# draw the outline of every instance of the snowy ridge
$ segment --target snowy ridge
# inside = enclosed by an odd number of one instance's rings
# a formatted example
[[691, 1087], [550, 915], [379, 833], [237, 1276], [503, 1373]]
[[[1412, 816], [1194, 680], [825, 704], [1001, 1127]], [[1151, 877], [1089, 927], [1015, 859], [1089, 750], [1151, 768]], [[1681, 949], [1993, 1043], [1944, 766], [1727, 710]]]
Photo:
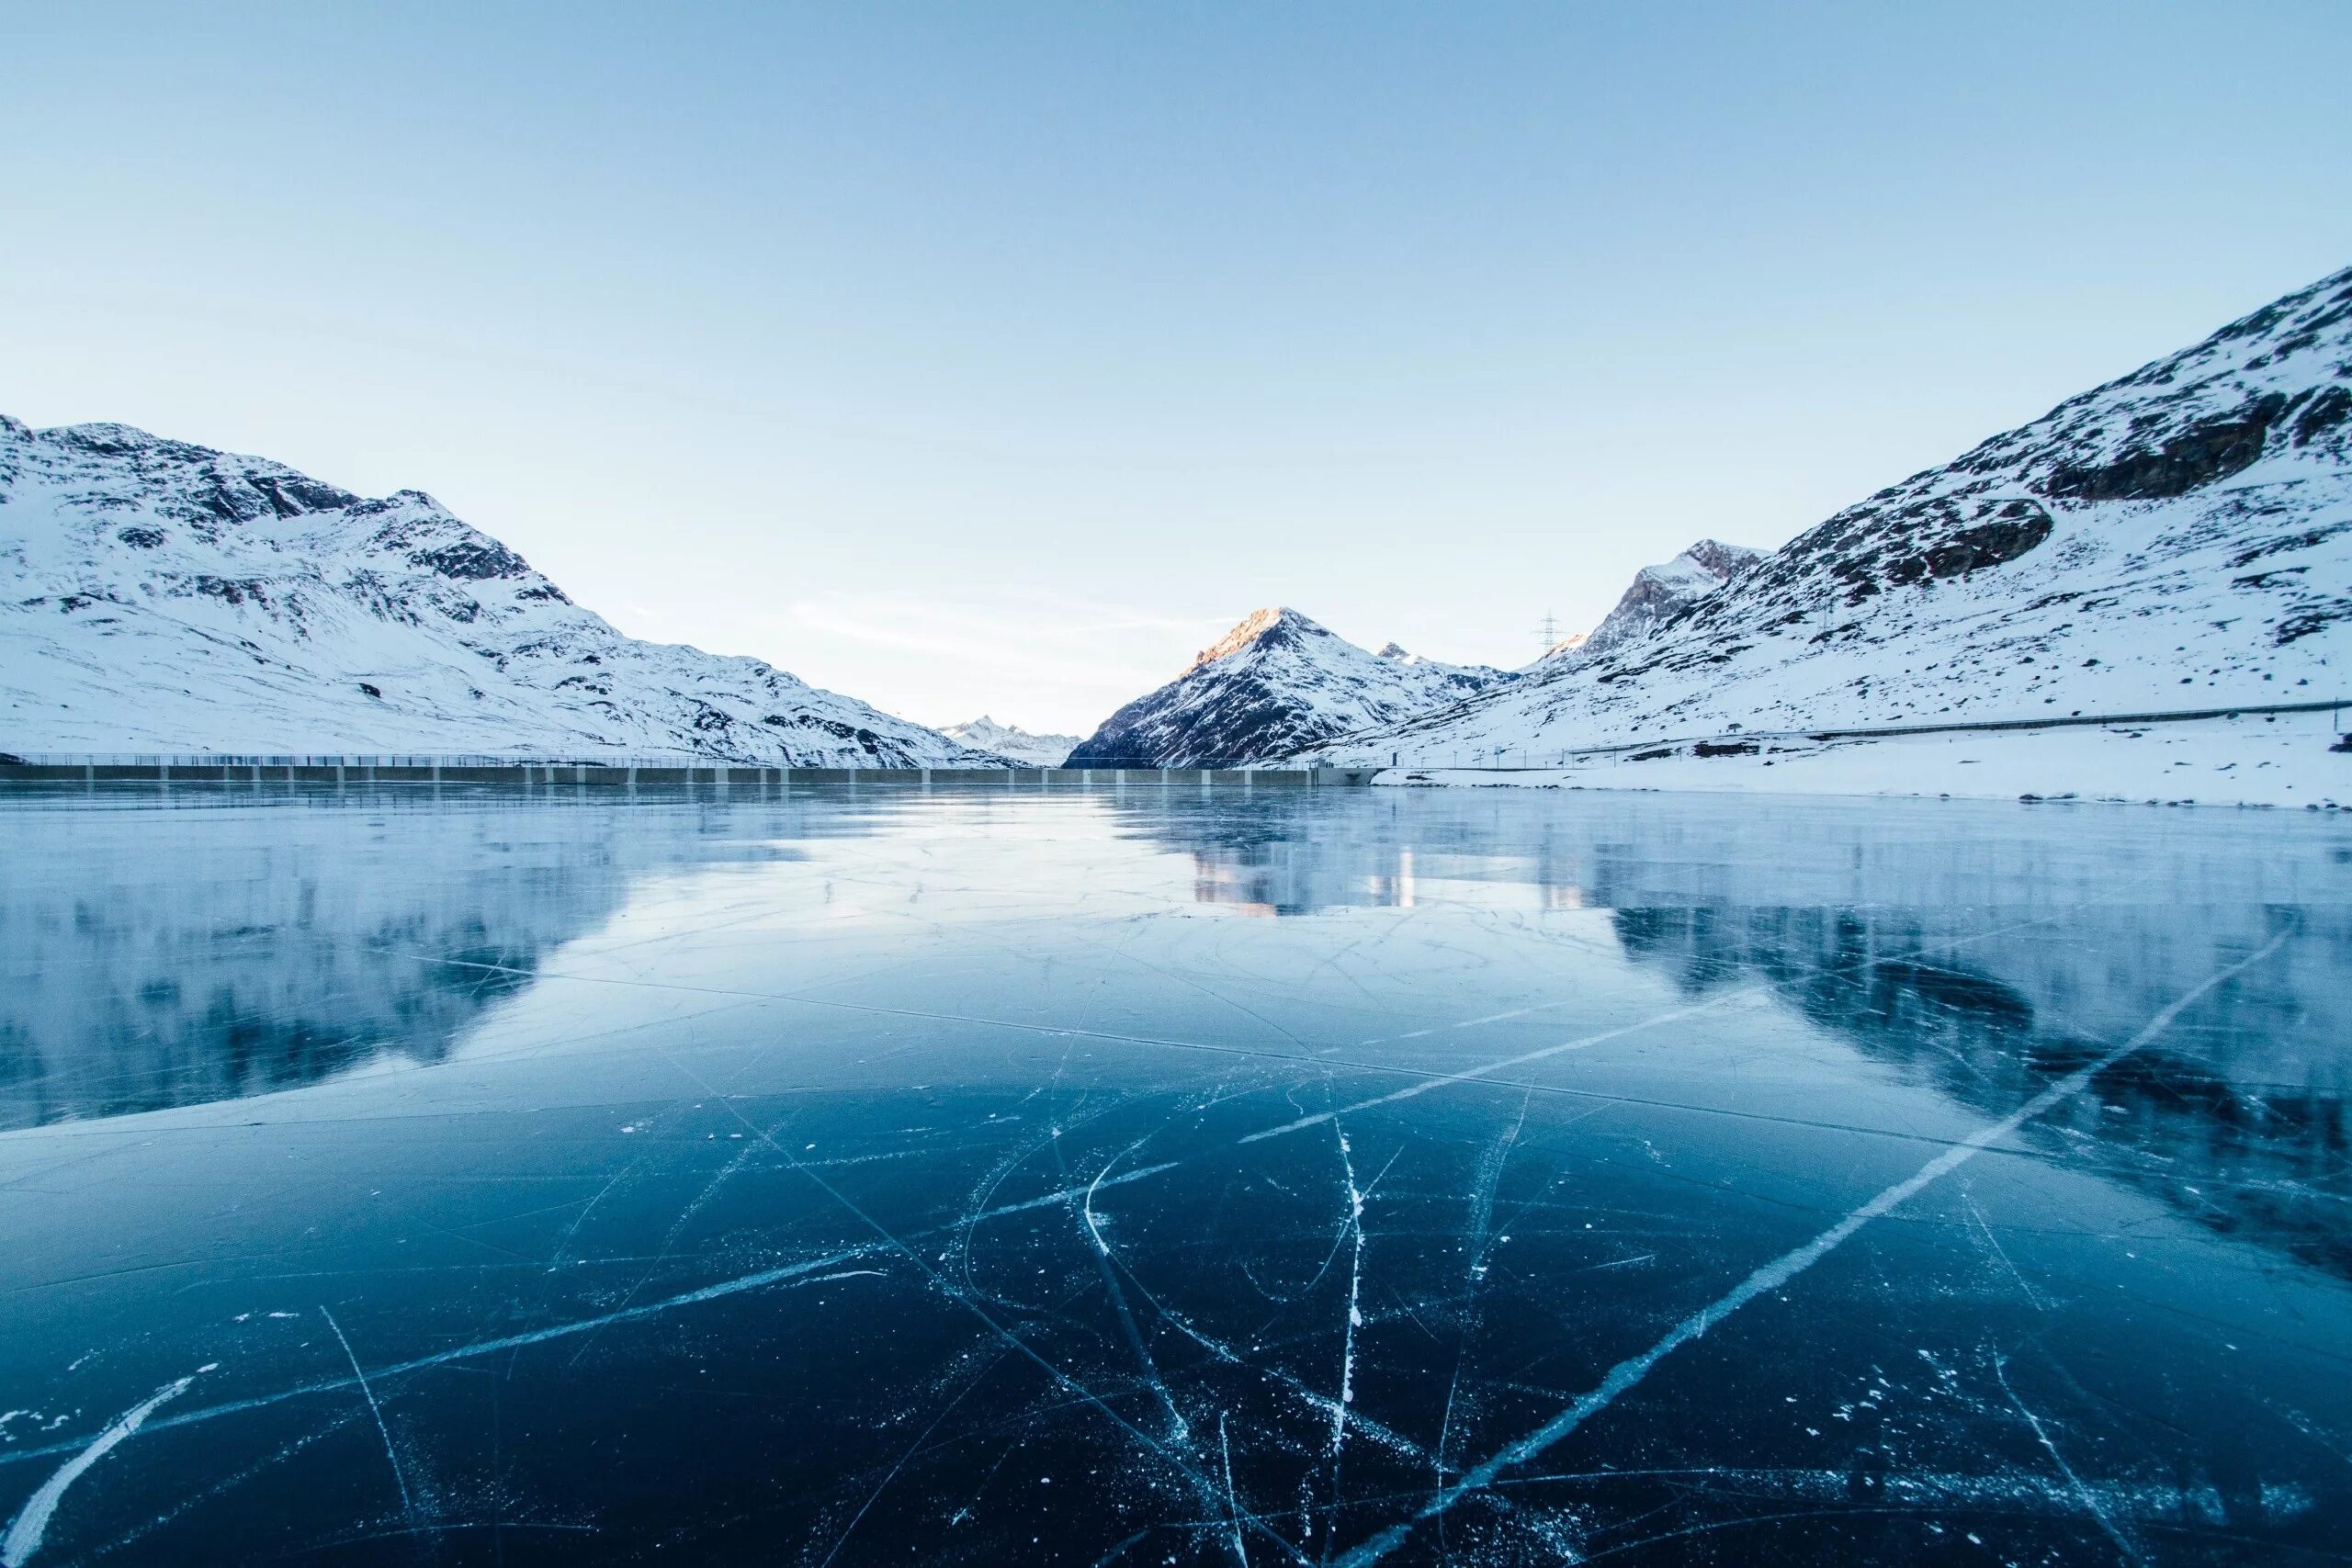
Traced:
[[1257, 610], [1194, 660], [1177, 680], [1125, 705], [1069, 755], [1071, 766], [1230, 767], [1272, 760], [1353, 731], [1390, 724], [1487, 689], [1509, 676], [1487, 667], [1453, 665], [1418, 658], [1392, 643], [1377, 654], [1366, 651], [1286, 606]]
[[1057, 767], [1080, 742], [1077, 736], [1030, 733], [1015, 726], [1001, 725], [986, 714], [974, 720], [944, 728], [941, 734], [976, 750], [999, 755], [1026, 767]]
[[1590, 632], [1568, 640], [1548, 654], [1546, 659], [1587, 661], [1649, 637], [1743, 570], [1767, 558], [1768, 552], [1702, 538], [1670, 561], [1643, 568], [1608, 615]]
[[1653, 635], [1591, 654], [1550, 658], [1510, 686], [1327, 751], [1337, 761], [1476, 758], [1629, 743], [1660, 737], [2014, 719], [2282, 703], [2344, 694], [2352, 604], [2352, 268], [2258, 310], [2199, 344], [2062, 404], [2044, 416], [1849, 507], [1667, 617]]
[[815, 766], [993, 765], [1003, 759], [807, 683], [760, 660], [631, 639], [578, 604], [514, 553], [414, 490], [368, 500], [265, 459], [232, 456], [112, 423], [40, 430], [0, 415], [0, 749], [17, 752], [474, 753], [533, 758], [680, 752], [751, 764]]

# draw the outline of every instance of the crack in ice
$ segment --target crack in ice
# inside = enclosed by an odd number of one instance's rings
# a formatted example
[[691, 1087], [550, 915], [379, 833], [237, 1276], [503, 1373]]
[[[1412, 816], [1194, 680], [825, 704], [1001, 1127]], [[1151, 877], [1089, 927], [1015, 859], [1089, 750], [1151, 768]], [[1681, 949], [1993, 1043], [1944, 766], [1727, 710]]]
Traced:
[[1812, 1239], [1759, 1267], [1729, 1292], [1685, 1317], [1652, 1346], [1614, 1365], [1598, 1385], [1529, 1435], [1508, 1445], [1440, 1491], [1408, 1518], [1378, 1532], [1340, 1558], [1341, 1568], [1367, 1568], [1399, 1549], [1419, 1524], [1443, 1516], [1465, 1499], [1494, 1484], [1506, 1471], [1542, 1455], [1645, 1380], [1658, 1363], [1759, 1297], [1781, 1287], [1829, 1255], [1874, 1219], [1883, 1216], [2021, 1126], [2079, 1093], [2099, 1076], [2148, 1044], [2204, 995], [2278, 952], [2295, 930], [2290, 924], [2252, 954], [2215, 973], [2168, 1005], [2128, 1041], [2053, 1083], [2011, 1113], [1972, 1134], [1904, 1179], [1890, 1185]]
[[403, 1515], [413, 1526], [418, 1524], [412, 1495], [376, 1394], [347, 1338], [330, 1311], [322, 1303], [319, 1309], [345, 1353], [377, 1427], [401, 1497]]

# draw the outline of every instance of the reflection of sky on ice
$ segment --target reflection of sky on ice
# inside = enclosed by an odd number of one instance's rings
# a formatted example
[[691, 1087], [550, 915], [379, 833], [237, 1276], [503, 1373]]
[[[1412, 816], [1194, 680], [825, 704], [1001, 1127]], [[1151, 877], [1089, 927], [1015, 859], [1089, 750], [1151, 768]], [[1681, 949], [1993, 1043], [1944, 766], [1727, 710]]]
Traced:
[[2352, 834], [2302, 815], [1481, 793], [939, 790], [896, 784], [728, 801], [474, 795], [13, 796], [1, 807], [0, 1000], [0, 1493], [9, 1561], [342, 1559], [1516, 1562], [1559, 1557], [2228, 1562], [2347, 1549], [2346, 1039], [2352, 1037]]

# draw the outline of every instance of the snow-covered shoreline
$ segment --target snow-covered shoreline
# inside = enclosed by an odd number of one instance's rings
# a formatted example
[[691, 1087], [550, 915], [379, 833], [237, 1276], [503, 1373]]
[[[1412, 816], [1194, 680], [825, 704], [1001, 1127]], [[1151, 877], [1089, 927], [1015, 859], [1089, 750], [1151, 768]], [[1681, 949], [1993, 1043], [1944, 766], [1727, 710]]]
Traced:
[[1534, 768], [1390, 767], [1375, 775], [1375, 784], [1906, 796], [2343, 809], [2352, 807], [2352, 752], [2331, 750], [2338, 738], [2327, 711], [2165, 723], [1840, 738], [1824, 740], [1760, 738], [1709, 743], [1704, 756], [1692, 744], [1585, 757], [1560, 766]]

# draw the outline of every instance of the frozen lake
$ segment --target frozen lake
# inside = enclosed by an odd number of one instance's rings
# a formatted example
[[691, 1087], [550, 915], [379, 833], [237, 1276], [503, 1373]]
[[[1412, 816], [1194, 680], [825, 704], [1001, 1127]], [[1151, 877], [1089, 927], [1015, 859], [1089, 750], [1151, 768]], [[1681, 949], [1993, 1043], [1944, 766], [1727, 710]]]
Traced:
[[940, 789], [891, 785], [725, 797], [152, 789], [0, 795], [0, 1562], [2294, 1562], [2352, 1553], [2352, 825], [2299, 813], [1514, 792]]

